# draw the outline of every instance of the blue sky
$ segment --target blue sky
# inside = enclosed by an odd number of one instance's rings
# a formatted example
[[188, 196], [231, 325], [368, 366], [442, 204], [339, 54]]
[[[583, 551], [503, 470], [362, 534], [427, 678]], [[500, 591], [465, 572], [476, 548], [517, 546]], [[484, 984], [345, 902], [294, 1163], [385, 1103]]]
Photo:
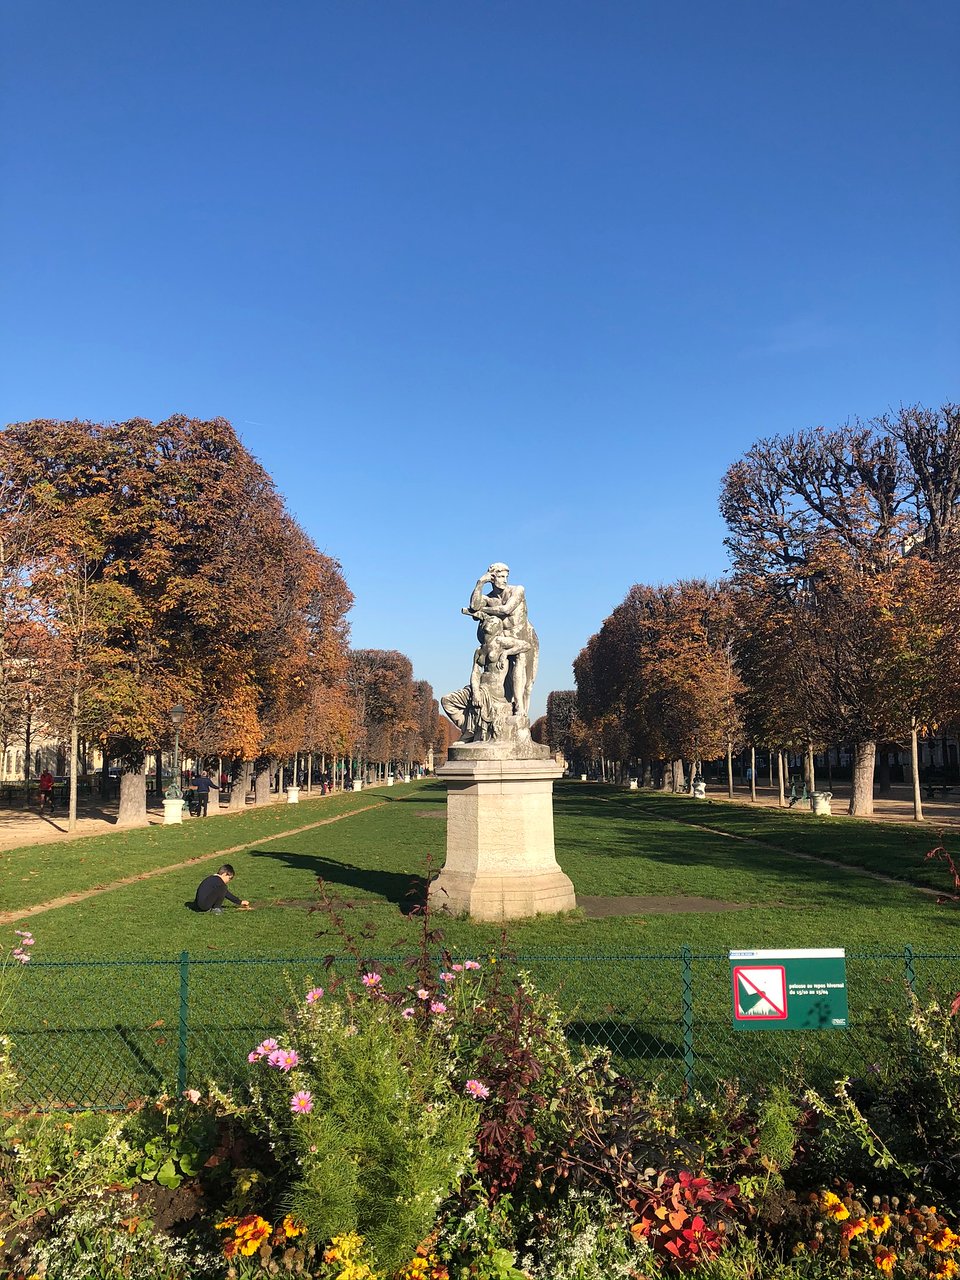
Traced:
[[466, 679], [473, 631], [459, 611], [489, 561], [505, 559], [526, 588], [542, 648], [535, 711], [551, 688], [572, 687], [571, 660], [633, 582], [722, 573], [726, 563], [716, 502], [722, 472], [759, 436], [958, 397], [960, 208], [960, 5], [945, 2], [645, 3], [640, 0], [328, 0], [69, 4], [34, 0], [4, 9], [0, 42], [0, 257], [5, 304], [0, 315], [0, 412], [5, 422], [39, 417], [224, 416], [232, 421], [322, 549], [340, 559], [355, 595], [354, 644], [403, 649], [439, 695]]

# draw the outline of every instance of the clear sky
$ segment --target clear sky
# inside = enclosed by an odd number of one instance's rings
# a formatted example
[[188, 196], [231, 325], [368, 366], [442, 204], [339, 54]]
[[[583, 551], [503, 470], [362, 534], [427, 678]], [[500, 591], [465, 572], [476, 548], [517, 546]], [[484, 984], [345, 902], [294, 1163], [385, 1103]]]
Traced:
[[32, 1], [4, 6], [0, 36], [0, 280], [0, 414], [5, 422], [40, 417], [227, 416], [320, 546], [341, 562], [354, 593], [353, 644], [404, 650], [439, 695], [467, 679], [474, 632], [459, 610], [490, 560], [506, 560], [526, 588], [542, 648], [535, 712], [551, 688], [572, 687], [571, 660], [633, 582], [722, 573], [726, 563], [716, 502], [722, 472], [759, 436], [877, 414], [902, 403], [958, 400], [960, 260], [960, 6], [956, 1], [664, 0], [162, 0]]

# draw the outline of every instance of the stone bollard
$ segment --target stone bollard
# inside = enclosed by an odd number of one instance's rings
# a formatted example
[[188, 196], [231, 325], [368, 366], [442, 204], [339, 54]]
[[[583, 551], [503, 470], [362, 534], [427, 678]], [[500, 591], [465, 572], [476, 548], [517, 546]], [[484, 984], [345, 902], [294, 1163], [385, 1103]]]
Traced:
[[363, 785], [361, 778], [354, 778], [352, 782], [352, 790], [356, 792], [358, 791], [362, 791]]
[[183, 799], [179, 797], [175, 798], [165, 798], [163, 802], [164, 808], [164, 825], [178, 824], [182, 824], [185, 807]]
[[587, 774], [584, 773], [580, 775], [580, 781], [582, 782], [586, 782], [587, 780]]
[[408, 784], [411, 780], [411, 776], [408, 772], [403, 775], [403, 782]]
[[629, 781], [629, 790], [638, 790], [638, 780], [632, 777]]
[[287, 789], [287, 804], [295, 804], [299, 803], [299, 798], [300, 786], [289, 786]]
[[697, 781], [695, 780], [692, 785], [692, 794], [694, 798], [702, 799], [706, 799], [706, 786], [705, 782], [701, 780]]

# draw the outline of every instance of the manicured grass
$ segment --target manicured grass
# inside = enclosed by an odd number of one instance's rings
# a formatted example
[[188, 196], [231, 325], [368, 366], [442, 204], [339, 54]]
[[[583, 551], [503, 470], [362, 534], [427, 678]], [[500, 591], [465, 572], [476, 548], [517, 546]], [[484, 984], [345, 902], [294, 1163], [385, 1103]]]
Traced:
[[379, 790], [357, 793], [345, 793], [307, 800], [297, 806], [271, 805], [209, 819], [189, 819], [181, 825], [141, 827], [59, 843], [29, 845], [0, 853], [0, 912], [39, 904], [69, 893], [98, 886], [149, 870], [199, 857], [236, 845], [270, 838], [280, 832], [375, 803]]
[[[877, 1032], [882, 1009], [904, 1007], [905, 945], [942, 958], [916, 960], [918, 988], [960, 989], [960, 911], [906, 885], [878, 882], [849, 867], [834, 867], [688, 825], [703, 821], [752, 838], [896, 875], [909, 867], [931, 876], [921, 860], [931, 834], [897, 827], [753, 811], [570, 782], [556, 788], [557, 857], [581, 896], [647, 895], [715, 898], [735, 908], [721, 913], [543, 917], [499, 927], [440, 917], [446, 944], [463, 958], [513, 952], [544, 987], [557, 993], [579, 1039], [612, 1045], [633, 1067], [683, 1070], [681, 947], [690, 947], [698, 1067], [714, 1072], [740, 1070], [746, 1042], [752, 1069], [781, 1070], [796, 1055], [823, 1054], [826, 1075], [879, 1055], [885, 1042]], [[187, 868], [32, 917], [36, 961], [24, 972], [14, 1037], [34, 1063], [44, 1061], [48, 1090], [60, 1097], [96, 1087], [98, 1100], [120, 1099], [175, 1070], [178, 1040], [190, 1044], [190, 1072], [236, 1070], [259, 1034], [279, 1026], [289, 993], [324, 978], [323, 955], [346, 950], [325, 913], [311, 910], [318, 876], [343, 910], [364, 956], [408, 955], [415, 947], [421, 921], [406, 911], [422, 892], [427, 869], [443, 865], [445, 788], [427, 782], [300, 806], [293, 816], [278, 808], [183, 829], [118, 835], [130, 865], [165, 865], [195, 853], [194, 841], [252, 844], [230, 858], [237, 870], [236, 891], [257, 905], [250, 914], [228, 907], [221, 916], [197, 915], [186, 907], [207, 867]], [[849, 1034], [753, 1033], [730, 1030], [728, 948], [845, 946], [853, 1025]], [[380, 807], [293, 836], [277, 829], [381, 801]], [[91, 868], [76, 858], [58, 877], [59, 893]], [[103, 857], [112, 877], [122, 854], [107, 839]], [[190, 956], [185, 1006], [178, 960], [183, 951]], [[71, 1075], [83, 1044], [88, 1084]], [[33, 883], [22, 890], [35, 902]]]

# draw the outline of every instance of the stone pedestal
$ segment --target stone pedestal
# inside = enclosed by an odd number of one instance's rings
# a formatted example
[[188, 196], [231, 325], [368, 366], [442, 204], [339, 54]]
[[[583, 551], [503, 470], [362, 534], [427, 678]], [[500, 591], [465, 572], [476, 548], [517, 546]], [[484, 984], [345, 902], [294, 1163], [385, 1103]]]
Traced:
[[478, 758], [488, 753], [453, 747], [450, 760], [437, 773], [447, 784], [447, 849], [445, 866], [429, 889], [430, 907], [488, 922], [570, 911], [577, 906], [573, 885], [557, 864], [554, 845], [552, 786], [563, 772], [551, 758], [528, 759]]
[[287, 789], [287, 804], [295, 804], [299, 803], [300, 786], [291, 785]]
[[177, 824], [182, 824], [185, 808], [183, 799], [179, 797], [175, 798], [165, 798], [163, 802], [164, 810], [164, 825]]

